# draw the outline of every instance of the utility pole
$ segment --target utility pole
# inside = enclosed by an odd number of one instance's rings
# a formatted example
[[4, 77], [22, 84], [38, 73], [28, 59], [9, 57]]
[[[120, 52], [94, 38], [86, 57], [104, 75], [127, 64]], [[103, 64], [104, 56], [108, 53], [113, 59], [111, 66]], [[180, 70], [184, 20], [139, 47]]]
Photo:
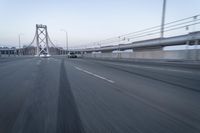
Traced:
[[166, 8], [166, 0], [163, 0], [163, 4], [162, 13], [162, 17], [161, 26], [161, 30], [160, 37], [163, 38], [164, 36], [164, 30], [165, 22]]

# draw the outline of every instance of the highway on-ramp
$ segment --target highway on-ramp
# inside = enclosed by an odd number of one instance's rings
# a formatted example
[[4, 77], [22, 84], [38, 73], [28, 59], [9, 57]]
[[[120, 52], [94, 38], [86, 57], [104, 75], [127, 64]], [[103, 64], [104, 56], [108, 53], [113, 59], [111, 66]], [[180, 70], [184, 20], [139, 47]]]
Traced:
[[76, 59], [69, 59], [57, 56], [58, 57], [42, 58], [32, 57], [4, 58], [0, 59], [0, 133], [200, 133], [200, 68], [196, 65], [187, 65], [179, 63], [139, 62], [131, 62], [98, 60], [78, 58]]

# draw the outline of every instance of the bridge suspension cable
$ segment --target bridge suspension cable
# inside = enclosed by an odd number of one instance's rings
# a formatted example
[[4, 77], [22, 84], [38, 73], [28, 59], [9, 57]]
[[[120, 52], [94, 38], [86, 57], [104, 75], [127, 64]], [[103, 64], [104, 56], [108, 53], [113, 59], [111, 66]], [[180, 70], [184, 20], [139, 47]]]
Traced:
[[32, 46], [35, 41], [36, 37], [36, 31], [34, 37], [32, 40], [28, 45], [24, 45], [23, 49], [24, 48], [28, 48]]
[[36, 38], [36, 33], [32, 41], [31, 42], [26, 48], [31, 47], [33, 43], [34, 43]]
[[64, 50], [60, 48], [55, 45], [51, 40], [48, 34], [49, 43], [50, 42], [53, 47], [59, 49], [60, 50]]

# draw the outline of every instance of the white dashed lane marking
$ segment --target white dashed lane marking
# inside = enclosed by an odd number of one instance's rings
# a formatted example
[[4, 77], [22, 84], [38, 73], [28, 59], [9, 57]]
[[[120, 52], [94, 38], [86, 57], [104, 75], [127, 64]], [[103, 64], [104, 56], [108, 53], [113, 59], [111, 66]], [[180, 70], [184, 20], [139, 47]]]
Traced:
[[81, 71], [88, 74], [101, 79], [106, 81], [110, 83], [114, 83], [114, 81], [101, 76], [88, 71], [78, 67], [74, 66], [77, 70]]

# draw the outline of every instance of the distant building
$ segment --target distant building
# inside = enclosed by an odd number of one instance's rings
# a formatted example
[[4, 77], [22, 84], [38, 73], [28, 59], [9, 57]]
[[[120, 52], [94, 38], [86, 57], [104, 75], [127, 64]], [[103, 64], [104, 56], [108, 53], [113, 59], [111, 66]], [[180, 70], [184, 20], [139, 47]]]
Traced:
[[0, 54], [1, 56], [5, 55], [12, 56], [10, 55], [15, 55], [16, 49], [15, 47], [10, 48], [6, 47], [0, 47]]

